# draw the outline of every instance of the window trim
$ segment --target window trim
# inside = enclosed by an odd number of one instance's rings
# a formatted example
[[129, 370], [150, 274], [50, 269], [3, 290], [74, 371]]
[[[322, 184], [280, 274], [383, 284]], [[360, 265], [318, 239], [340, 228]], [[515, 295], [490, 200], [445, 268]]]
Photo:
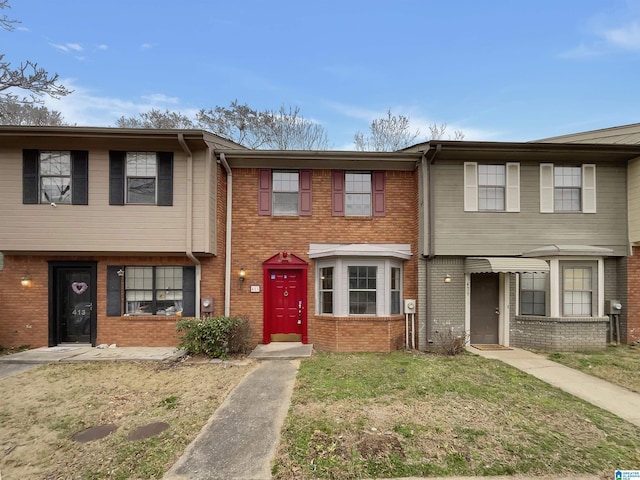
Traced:
[[[479, 183], [478, 162], [464, 162], [463, 167], [464, 194], [463, 207], [465, 212], [501, 213], [505, 212], [510, 213], [520, 212], [520, 162], [505, 162], [505, 180], [504, 187], [505, 195], [504, 210], [479, 210]], [[503, 165], [503, 163], [483, 163], [480, 165]]]
[[51, 204], [47, 201], [45, 202], [41, 201], [41, 192], [40, 155], [42, 151], [63, 152], [69, 152], [71, 172], [70, 173], [71, 201], [63, 204], [82, 205], [88, 205], [88, 152], [79, 150], [61, 150], [47, 149], [43, 150], [27, 149], [23, 149], [23, 204]]
[[109, 151], [109, 205], [128, 205], [147, 206], [151, 205], [160, 206], [173, 206], [173, 186], [174, 152], [156, 151], [156, 201], [154, 204], [132, 203], [125, 202], [127, 188], [126, 159], [127, 151]]
[[[550, 276], [548, 272], [521, 272], [518, 277], [518, 310], [521, 315], [532, 316], [539, 316], [541, 317], [548, 316], [549, 310], [549, 287], [550, 283], [549, 278]], [[532, 292], [544, 292], [544, 314], [530, 313], [523, 313], [522, 308], [523, 302], [522, 297], [523, 291]], [[543, 290], [533, 289], [524, 289], [522, 275], [525, 274], [540, 275], [544, 275], [545, 284]], [[533, 280], [535, 283], [535, 278]]]
[[[339, 256], [335, 257], [325, 257], [317, 259], [315, 269], [316, 274], [315, 297], [315, 314], [319, 315], [339, 317], [386, 317], [400, 314], [391, 313], [391, 274], [392, 268], [400, 268], [400, 306], [402, 310], [402, 300], [404, 284], [403, 279], [404, 265], [402, 260], [397, 258], [377, 257]], [[359, 267], [357, 266], [376, 267], [376, 313], [354, 314], [349, 314], [349, 267]], [[333, 266], [333, 313], [321, 313], [320, 301], [321, 270]]]
[[[555, 163], [540, 163], [540, 213], [552, 213], [575, 214], [581, 213], [588, 214], [592, 214], [597, 213], [597, 190], [596, 164], [581, 164], [581, 175], [582, 179], [581, 186], [581, 211], [555, 211], [554, 195], [555, 189]], [[559, 166], [577, 166], [571, 165], [559, 164]]]
[[[359, 218], [382, 217], [386, 216], [386, 171], [381, 171], [375, 170], [371, 171], [367, 170], [360, 171], [352, 170], [333, 170], [331, 175], [332, 189], [331, 206], [332, 204], [332, 216], [348, 216], [351, 218]], [[370, 173], [371, 177], [371, 210], [369, 215], [346, 215], [346, 189], [345, 172], [354, 173]]]
[[[597, 265], [592, 262], [566, 261], [562, 261], [559, 266], [560, 282], [560, 291], [559, 306], [562, 317], [568, 317], [572, 318], [579, 317], [595, 317], [594, 312], [598, 313], [598, 276], [593, 274], [597, 272]], [[565, 310], [565, 295], [569, 292], [589, 292], [590, 296], [590, 314], [568, 314]], [[589, 270], [591, 286], [590, 290], [571, 290], [565, 289], [565, 272], [569, 269], [580, 269]]]
[[[313, 171], [309, 169], [258, 169], [258, 216], [276, 216], [280, 217], [293, 216], [312, 216], [312, 191]], [[272, 189], [273, 181], [272, 173], [277, 171], [298, 172], [298, 211], [296, 215], [290, 214], [286, 215], [280, 214], [273, 214], [272, 203]]]

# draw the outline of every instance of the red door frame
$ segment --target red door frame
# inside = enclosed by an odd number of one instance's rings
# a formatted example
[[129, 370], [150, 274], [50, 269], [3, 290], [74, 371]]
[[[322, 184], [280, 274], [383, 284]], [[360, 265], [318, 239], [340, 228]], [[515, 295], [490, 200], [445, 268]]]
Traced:
[[301, 274], [301, 286], [300, 284], [302, 299], [302, 343], [307, 345], [308, 341], [307, 317], [308, 297], [307, 282], [308, 263], [296, 255], [286, 252], [279, 252], [263, 262], [263, 299], [264, 303], [263, 318], [263, 344], [267, 344], [271, 342], [270, 336], [272, 332], [270, 330], [271, 325], [272, 299], [270, 284], [270, 276], [272, 271], [277, 270], [298, 270]]

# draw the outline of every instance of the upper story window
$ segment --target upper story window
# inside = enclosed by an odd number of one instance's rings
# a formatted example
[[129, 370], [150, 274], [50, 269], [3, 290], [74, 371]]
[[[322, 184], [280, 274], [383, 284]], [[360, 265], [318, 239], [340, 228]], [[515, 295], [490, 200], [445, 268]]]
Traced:
[[504, 211], [505, 207], [505, 165], [481, 165], [478, 165], [478, 210], [487, 211]]
[[520, 212], [520, 163], [508, 162], [504, 164], [479, 164], [475, 162], [464, 162], [464, 211], [473, 212], [479, 211], [496, 212]]
[[581, 196], [582, 180], [581, 167], [576, 167], [556, 166], [554, 169], [554, 210], [557, 212], [581, 212]]
[[272, 207], [273, 215], [298, 215], [299, 211], [299, 173], [291, 171], [272, 171]]
[[126, 157], [126, 203], [151, 204], [156, 204], [157, 164], [156, 152], [127, 152]]
[[173, 152], [134, 152], [110, 151], [109, 174], [109, 203], [113, 205], [136, 204], [146, 204], [166, 206], [173, 206]]
[[291, 171], [264, 169], [260, 169], [258, 177], [258, 214], [264, 216], [310, 216], [312, 212], [312, 170]]
[[540, 213], [596, 213], [596, 166], [592, 164], [585, 164], [581, 166], [574, 166], [556, 165], [549, 163], [540, 164]]
[[371, 173], [349, 172], [345, 172], [345, 216], [371, 216], [371, 193], [372, 189], [371, 180]]
[[86, 205], [88, 201], [88, 153], [84, 151], [23, 150], [23, 204], [30, 204], [67, 204]]
[[380, 217], [385, 216], [385, 191], [386, 175], [384, 171], [362, 172], [346, 172], [342, 170], [333, 170], [332, 175], [332, 216], [367, 216]]

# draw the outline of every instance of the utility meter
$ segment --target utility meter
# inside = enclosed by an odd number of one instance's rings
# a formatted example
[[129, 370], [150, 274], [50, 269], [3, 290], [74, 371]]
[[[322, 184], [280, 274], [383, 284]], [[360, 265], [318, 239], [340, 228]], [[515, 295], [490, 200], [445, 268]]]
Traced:
[[608, 315], [617, 315], [621, 313], [622, 305], [620, 300], [615, 300], [611, 299], [613, 300], [606, 300], [605, 303], [605, 314]]
[[416, 300], [414, 299], [405, 299], [404, 302], [404, 312], [408, 314], [414, 314], [416, 311]]
[[210, 297], [202, 297], [201, 302], [201, 312], [204, 313], [212, 313], [213, 311], [213, 299]]

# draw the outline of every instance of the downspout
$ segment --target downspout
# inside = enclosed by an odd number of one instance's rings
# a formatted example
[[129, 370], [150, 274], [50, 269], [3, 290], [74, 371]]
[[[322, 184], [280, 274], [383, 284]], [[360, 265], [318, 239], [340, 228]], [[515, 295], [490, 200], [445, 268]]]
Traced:
[[231, 276], [231, 254], [232, 250], [231, 246], [232, 230], [232, 171], [226, 159], [225, 154], [221, 152], [219, 155], [220, 156], [220, 160], [227, 174], [227, 195], [226, 216], [225, 265], [225, 292], [224, 315], [228, 317], [230, 313]]
[[192, 261], [196, 268], [195, 289], [195, 314], [196, 318], [200, 318], [200, 294], [201, 272], [201, 263], [194, 255], [192, 250], [193, 234], [193, 154], [185, 142], [183, 133], [178, 133], [178, 141], [182, 148], [187, 155], [187, 173], [186, 192], [187, 196], [186, 231], [186, 256]]
[[[432, 315], [430, 305], [432, 286], [432, 262], [435, 257], [435, 233], [434, 229], [435, 223], [435, 192], [434, 194], [435, 181], [433, 177], [433, 164], [441, 149], [441, 144], [437, 144], [435, 151], [432, 151], [430, 147], [424, 152], [422, 159], [423, 165], [426, 165], [428, 191], [427, 193], [428, 203], [427, 207], [428, 221], [428, 239], [429, 243], [428, 247], [426, 275], [427, 293], [426, 303], [427, 303], [425, 336], [426, 336], [424, 344], [426, 350], [433, 342], [431, 338], [431, 331]], [[430, 151], [432, 152], [429, 159], [427, 158]]]

